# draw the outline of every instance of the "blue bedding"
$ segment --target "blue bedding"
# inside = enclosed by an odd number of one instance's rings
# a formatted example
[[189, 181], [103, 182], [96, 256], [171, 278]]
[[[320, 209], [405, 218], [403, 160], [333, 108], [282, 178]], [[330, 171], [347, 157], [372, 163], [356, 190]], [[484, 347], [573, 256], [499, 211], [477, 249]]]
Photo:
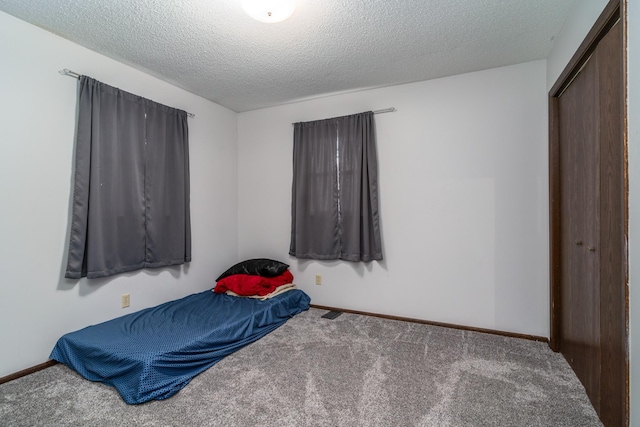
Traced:
[[310, 299], [302, 290], [292, 290], [265, 301], [249, 298], [241, 298], [215, 293], [209, 290], [166, 303], [67, 334], [60, 338], [49, 357], [65, 364], [87, 379], [104, 383], [115, 387], [127, 404], [138, 404], [154, 399], [159, 400], [168, 398], [186, 386], [192, 378], [212, 366], [226, 356], [273, 331], [296, 314], [308, 309]]

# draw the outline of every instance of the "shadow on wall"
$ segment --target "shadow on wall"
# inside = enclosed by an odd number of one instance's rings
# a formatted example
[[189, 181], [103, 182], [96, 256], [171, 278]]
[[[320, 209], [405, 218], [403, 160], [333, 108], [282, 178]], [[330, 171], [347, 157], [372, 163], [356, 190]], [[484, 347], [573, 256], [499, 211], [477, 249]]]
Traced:
[[79, 279], [68, 279], [63, 276], [66, 268], [66, 258], [63, 263], [57, 288], [57, 290], [64, 291], [71, 291], [74, 287], [79, 286], [79, 295], [84, 296], [89, 295], [115, 280], [122, 277], [130, 278], [140, 275], [153, 276], [155, 277], [167, 272], [176, 279], [184, 275], [188, 275], [189, 263], [178, 265], [145, 269], [122, 273], [106, 277], [90, 279], [85, 278]]
[[354, 262], [342, 260], [321, 260], [299, 259], [290, 256], [289, 264], [295, 264], [299, 271], [304, 272], [311, 266], [320, 266], [327, 269], [341, 265], [349, 266], [359, 277], [364, 278], [366, 272], [371, 273], [373, 269], [373, 263], [377, 264], [386, 271], [388, 271], [385, 259], [379, 261], [363, 262]]

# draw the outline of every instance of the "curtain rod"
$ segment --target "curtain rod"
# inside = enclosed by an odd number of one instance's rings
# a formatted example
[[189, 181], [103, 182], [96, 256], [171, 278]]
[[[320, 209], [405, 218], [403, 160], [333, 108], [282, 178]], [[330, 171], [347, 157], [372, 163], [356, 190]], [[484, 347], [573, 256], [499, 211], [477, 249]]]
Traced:
[[[80, 74], [73, 71], [65, 68], [65, 69], [59, 71], [59, 74], [69, 76], [78, 79], [80, 79], [81, 75]], [[195, 118], [195, 114], [187, 112], [187, 116], [191, 118]]]
[[[372, 111], [372, 113], [376, 114], [380, 114], [393, 112], [397, 111], [395, 107], [388, 107], [390, 108], [381, 109]], [[290, 124], [293, 126], [296, 124], [294, 123]]]
[[378, 114], [394, 112], [396, 111], [396, 108], [394, 107], [389, 107], [389, 108], [377, 110], [371, 111], [375, 114]]

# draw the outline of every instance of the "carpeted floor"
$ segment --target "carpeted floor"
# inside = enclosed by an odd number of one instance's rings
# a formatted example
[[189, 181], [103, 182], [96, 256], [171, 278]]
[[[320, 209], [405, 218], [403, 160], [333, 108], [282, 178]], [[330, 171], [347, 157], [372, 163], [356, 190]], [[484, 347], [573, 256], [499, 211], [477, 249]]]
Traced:
[[320, 318], [326, 311], [311, 309], [292, 319], [273, 333], [228, 357], [199, 376], [172, 398], [136, 406], [126, 405], [113, 388], [85, 380], [63, 365], [58, 365], [0, 386], [0, 426], [376, 426], [601, 426], [600, 422], [580, 383], [561, 355], [554, 353], [543, 343], [344, 313], [334, 321]]

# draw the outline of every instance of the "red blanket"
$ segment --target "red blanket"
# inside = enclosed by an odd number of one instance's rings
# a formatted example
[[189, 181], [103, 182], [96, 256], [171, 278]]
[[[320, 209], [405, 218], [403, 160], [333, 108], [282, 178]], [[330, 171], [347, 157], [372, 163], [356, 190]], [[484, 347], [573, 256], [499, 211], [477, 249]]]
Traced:
[[264, 277], [255, 275], [239, 274], [228, 276], [218, 281], [214, 289], [214, 293], [223, 293], [229, 290], [241, 296], [250, 296], [254, 295], [263, 296], [273, 292], [279, 286], [286, 284], [293, 283], [293, 274], [288, 270], [278, 276], [274, 277]]

